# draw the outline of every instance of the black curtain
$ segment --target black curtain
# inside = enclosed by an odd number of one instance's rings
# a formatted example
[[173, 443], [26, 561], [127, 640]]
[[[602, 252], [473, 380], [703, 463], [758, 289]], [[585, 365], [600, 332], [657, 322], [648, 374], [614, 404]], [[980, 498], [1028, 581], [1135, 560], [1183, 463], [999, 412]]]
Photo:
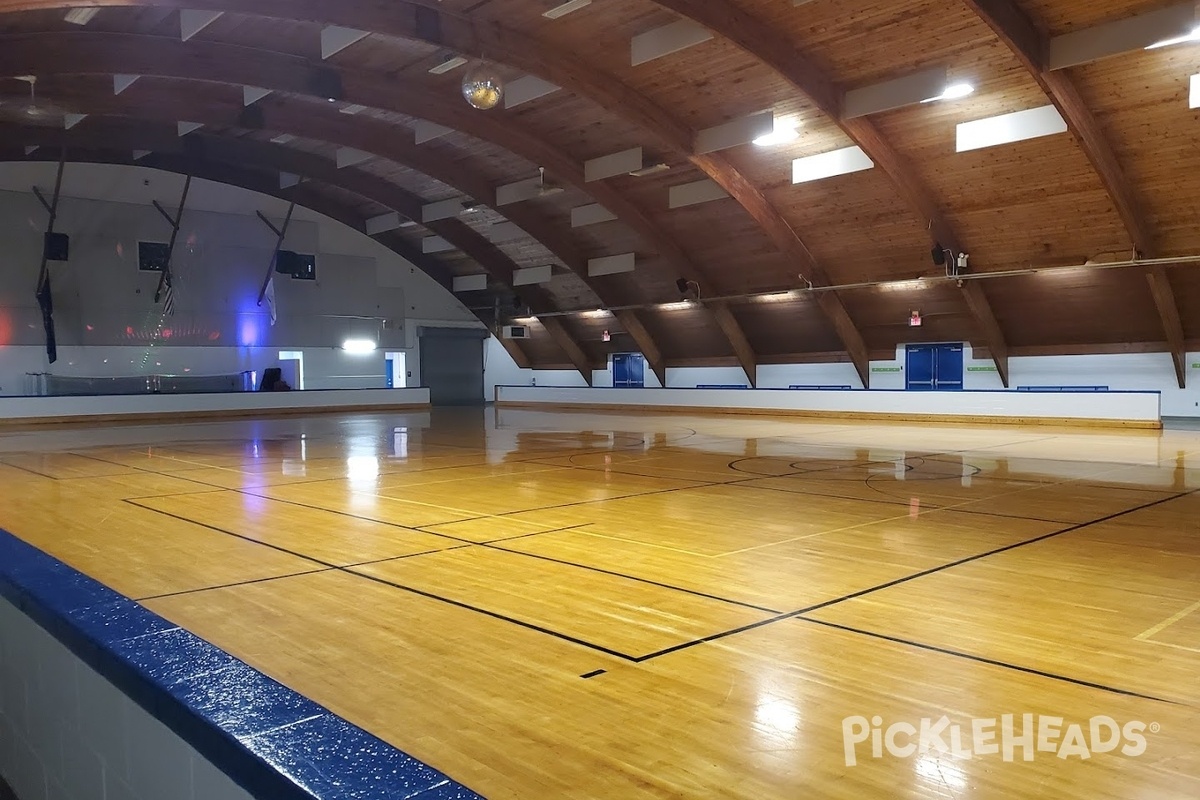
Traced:
[[49, 270], [44, 270], [38, 285], [36, 295], [42, 314], [46, 337], [46, 349], [49, 363], [53, 364], [57, 358], [55, 330], [53, 319], [53, 304], [50, 281]]

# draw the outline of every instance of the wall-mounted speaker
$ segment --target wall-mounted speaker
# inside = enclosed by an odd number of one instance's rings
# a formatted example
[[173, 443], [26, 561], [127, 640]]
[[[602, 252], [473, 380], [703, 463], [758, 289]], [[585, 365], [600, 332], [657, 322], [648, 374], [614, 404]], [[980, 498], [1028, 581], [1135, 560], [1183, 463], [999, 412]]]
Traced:
[[58, 261], [63, 262], [68, 261], [69, 253], [69, 237], [67, 234], [55, 232], [49, 232], [44, 235], [44, 258], [50, 261]]

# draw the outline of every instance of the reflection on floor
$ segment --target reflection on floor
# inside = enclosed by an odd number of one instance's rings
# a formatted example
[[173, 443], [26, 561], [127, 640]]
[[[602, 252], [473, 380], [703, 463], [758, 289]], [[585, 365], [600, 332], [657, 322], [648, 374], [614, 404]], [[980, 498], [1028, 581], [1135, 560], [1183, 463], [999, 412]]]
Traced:
[[1200, 432], [1088, 432], [1038, 429], [813, 423], [758, 418], [596, 414], [472, 409], [429, 413], [22, 432], [0, 436], [0, 525], [132, 597], [491, 798], [1200, 797]]

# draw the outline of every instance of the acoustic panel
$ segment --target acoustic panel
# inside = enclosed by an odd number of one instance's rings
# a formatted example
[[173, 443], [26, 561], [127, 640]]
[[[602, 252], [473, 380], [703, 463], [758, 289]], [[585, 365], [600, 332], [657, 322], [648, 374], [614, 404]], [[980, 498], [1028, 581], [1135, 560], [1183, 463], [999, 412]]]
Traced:
[[326, 59], [366, 37], [370, 32], [351, 28], [336, 26], [328, 26], [323, 29], [320, 36], [321, 44], [321, 59]]
[[702, 180], [679, 185], [669, 188], [669, 208], [675, 209], [722, 199], [728, 197], [728, 193], [716, 183], [708, 178]]
[[442, 237], [438, 236], [430, 236], [422, 239], [422, 252], [426, 254], [430, 254], [450, 251], [456, 249], [454, 245]]
[[697, 154], [710, 153], [750, 143], [755, 139], [770, 133], [774, 130], [774, 120], [773, 111], [769, 110], [735, 119], [725, 123], [698, 131], [695, 137], [694, 149]]
[[452, 285], [452, 291], [456, 292], [483, 291], [487, 289], [488, 279], [486, 274], [458, 276], [453, 278]]
[[957, 128], [956, 152], [963, 152], [1027, 140], [1066, 132], [1068, 128], [1056, 106], [1048, 105], [1036, 108], [959, 124]]
[[1190, 0], [1143, 14], [1090, 27], [1053, 37], [1049, 45], [1047, 66], [1051, 71], [1087, 63], [1123, 53], [1149, 47], [1165, 40], [1186, 36], [1196, 27], [1196, 4]]
[[462, 210], [462, 201], [456, 198], [450, 199], [424, 205], [422, 208], [422, 222], [429, 222], [444, 219], [457, 217]]
[[635, 66], [707, 41], [713, 38], [713, 34], [705, 27], [689, 19], [682, 19], [675, 22], [655, 28], [633, 37], [631, 41], [631, 65]]
[[901, 77], [847, 91], [844, 98], [843, 109], [844, 118], [852, 119], [920, 103], [926, 100], [936, 97], [944, 91], [947, 81], [947, 70], [943, 65]]
[[571, 226], [574, 228], [587, 226], [617, 219], [617, 216], [599, 204], [590, 204], [573, 208], [571, 212]]
[[535, 267], [519, 269], [515, 270], [513, 274], [513, 285], [516, 286], [539, 284], [549, 282], [552, 278], [552, 267], [548, 265]]
[[636, 256], [633, 252], [616, 255], [589, 259], [588, 264], [588, 277], [594, 277], [633, 272], [636, 266]]
[[793, 160], [793, 184], [809, 182], [870, 169], [874, 167], [874, 162], [857, 146], [851, 147]]
[[584, 166], [585, 183], [616, 176], [628, 174], [643, 167], [643, 151], [640, 146], [585, 161]]
[[504, 100], [505, 108], [511, 108], [560, 90], [559, 86], [532, 75], [526, 75], [507, 83], [504, 92]]

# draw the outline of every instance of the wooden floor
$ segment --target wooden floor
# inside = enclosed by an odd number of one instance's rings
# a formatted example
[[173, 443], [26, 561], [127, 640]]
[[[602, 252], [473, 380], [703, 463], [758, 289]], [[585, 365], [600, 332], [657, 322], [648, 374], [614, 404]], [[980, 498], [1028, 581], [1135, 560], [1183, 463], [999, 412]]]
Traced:
[[[51, 430], [0, 435], [0, 525], [200, 635], [490, 798], [1200, 798], [1200, 432], [1085, 432], [1038, 429], [810, 423], [769, 419], [467, 410], [393, 416]], [[1018, 736], [1029, 713], [1044, 745], [990, 754], [1010, 713]]]

